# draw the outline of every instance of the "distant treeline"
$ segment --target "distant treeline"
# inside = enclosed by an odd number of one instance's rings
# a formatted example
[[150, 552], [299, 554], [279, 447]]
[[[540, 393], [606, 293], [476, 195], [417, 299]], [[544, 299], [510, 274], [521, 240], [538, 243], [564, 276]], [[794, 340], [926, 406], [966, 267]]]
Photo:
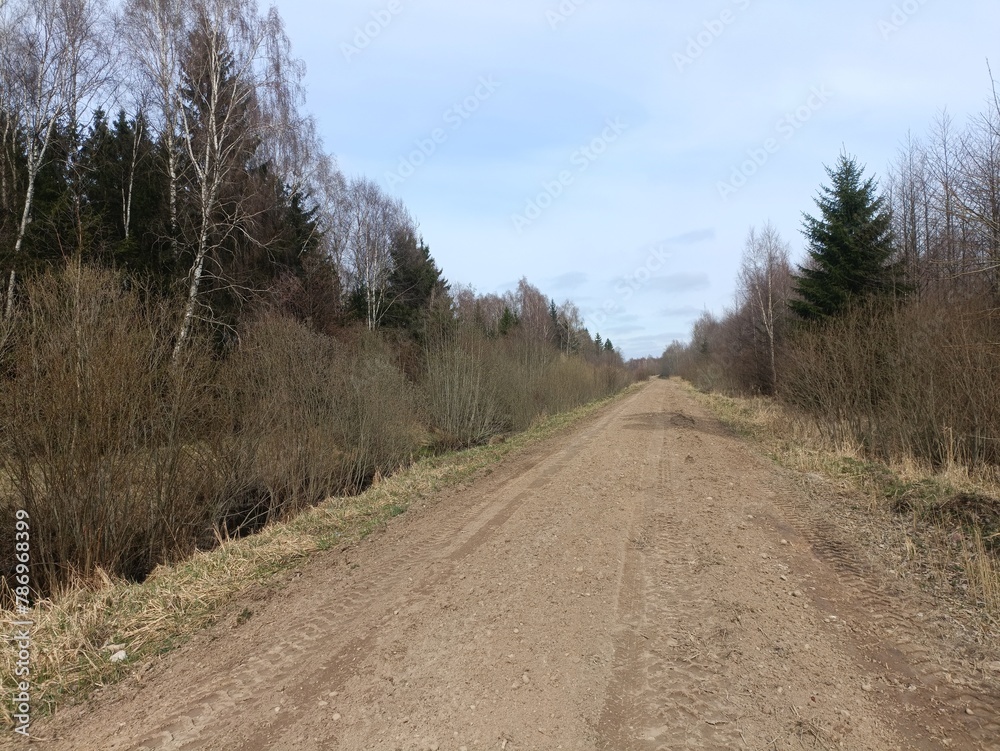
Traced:
[[[588, 333], [573, 303], [557, 304], [525, 280], [504, 296], [449, 286], [405, 207], [366, 178], [346, 179], [320, 143], [314, 123], [303, 112], [302, 65], [293, 57], [276, 10], [262, 14], [250, 0], [128, 0], [114, 9], [99, 0], [10, 0], [0, 7], [0, 469], [0, 517], [9, 531], [17, 509], [30, 513], [32, 582], [40, 596], [99, 571], [140, 580], [158, 563], [175, 560], [228, 535], [241, 535], [335, 493], [354, 492], [426, 453], [473, 445], [623, 388], [630, 376], [612, 344]], [[0, 560], [0, 574], [13, 570], [13, 556]]]
[[738, 291], [732, 307], [719, 316], [704, 314], [694, 325], [690, 343], [673, 342], [663, 354], [663, 372], [681, 375], [702, 388], [774, 396], [810, 418], [833, 441], [850, 444], [879, 459], [917, 458], [939, 466], [953, 462], [976, 467], [1000, 466], [1000, 105], [994, 103], [960, 129], [942, 113], [925, 142], [909, 137], [881, 186], [845, 154], [832, 169], [816, 203], [818, 212], [803, 221], [808, 254], [804, 262], [793, 269], [787, 244], [770, 224], [750, 231], [738, 277]]

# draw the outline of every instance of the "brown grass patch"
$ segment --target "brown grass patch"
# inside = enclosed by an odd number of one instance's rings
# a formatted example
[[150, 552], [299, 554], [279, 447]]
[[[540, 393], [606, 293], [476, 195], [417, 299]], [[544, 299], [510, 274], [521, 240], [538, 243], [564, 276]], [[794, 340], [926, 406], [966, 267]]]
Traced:
[[[895, 525], [897, 534], [889, 536], [897, 546], [896, 554], [924, 571], [923, 579], [946, 585], [965, 602], [976, 606], [988, 625], [1000, 618], [1000, 478], [994, 468], [972, 469], [954, 462], [933, 467], [929, 461], [908, 457], [889, 463], [870, 460], [863, 448], [827, 432], [821, 433], [812, 421], [772, 399], [735, 397], [703, 393], [686, 383], [689, 392], [734, 431], [758, 444], [778, 464], [801, 472], [816, 473], [829, 478], [844, 491], [865, 498], [870, 525]], [[886, 539], [885, 529], [873, 531], [873, 538]]]
[[[483, 469], [570, 426], [637, 387], [568, 412], [536, 421], [530, 429], [505, 441], [418, 461], [410, 468], [378, 481], [360, 495], [331, 498], [285, 522], [268, 525], [258, 534], [231, 541], [222, 540], [216, 549], [197, 553], [179, 564], [157, 567], [141, 585], [112, 579], [100, 572], [89, 583], [38, 602], [26, 619], [32, 621], [31, 686], [35, 719], [61, 703], [84, 699], [94, 688], [117, 681], [150, 660], [170, 651], [198, 630], [210, 625], [221, 608], [256, 586], [267, 586], [278, 573], [300, 564], [312, 554], [355, 542], [383, 527], [389, 519], [405, 511], [409, 505], [443, 487], [460, 483]], [[15, 656], [11, 650], [0, 651], [0, 694], [8, 695], [14, 683]], [[22, 620], [9, 611], [0, 612], [0, 629], [9, 634], [14, 620]], [[112, 646], [127, 651], [127, 661], [111, 663]], [[3, 702], [0, 715], [7, 726], [13, 726], [9, 702]]]

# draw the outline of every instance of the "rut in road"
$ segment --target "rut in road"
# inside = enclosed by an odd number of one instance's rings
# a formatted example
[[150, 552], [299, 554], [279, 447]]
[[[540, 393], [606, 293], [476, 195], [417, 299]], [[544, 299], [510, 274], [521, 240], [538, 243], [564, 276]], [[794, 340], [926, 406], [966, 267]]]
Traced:
[[275, 596], [246, 605], [256, 613], [246, 625], [227, 619], [146, 672], [82, 707], [68, 708], [35, 729], [53, 749], [503, 749], [757, 749], [818, 748], [877, 749], [1000, 748], [1000, 707], [994, 681], [966, 659], [974, 645], [960, 641], [917, 590], [888, 595], [864, 547], [839, 526], [834, 501], [821, 485], [761, 460], [697, 406], [677, 383], [654, 380], [566, 433], [525, 450], [491, 472], [419, 504], [355, 549], [320, 554]]

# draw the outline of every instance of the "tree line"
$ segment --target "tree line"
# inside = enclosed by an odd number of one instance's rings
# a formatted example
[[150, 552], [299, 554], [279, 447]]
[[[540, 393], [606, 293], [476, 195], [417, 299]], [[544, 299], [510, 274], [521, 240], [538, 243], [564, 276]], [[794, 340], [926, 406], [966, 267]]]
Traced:
[[[624, 387], [630, 377], [614, 345], [587, 331], [573, 303], [558, 304], [525, 279], [503, 296], [448, 284], [406, 206], [366, 177], [345, 178], [304, 109], [303, 71], [274, 7], [263, 13], [253, 0], [125, 0], [112, 8], [105, 0], [9, 0], [0, 6], [0, 409], [0, 517], [6, 524], [20, 508], [32, 517], [32, 577], [41, 596], [98, 571], [139, 580], [155, 567], [343, 492], [353, 492], [429, 453], [481, 443]], [[13, 571], [10, 557], [0, 559], [0, 575]]]
[[263, 13], [249, 0], [130, 0], [113, 11], [104, 0], [12, 0], [0, 8], [0, 260], [4, 317], [11, 315], [24, 279], [64, 262], [91, 264], [121, 271], [153, 293], [176, 296], [180, 310], [174, 339], [177, 358], [196, 325], [210, 326], [220, 338], [233, 331], [245, 309], [268, 303], [308, 319], [322, 331], [358, 319], [371, 329], [413, 318], [407, 311], [442, 289], [440, 276], [405, 206], [367, 178], [345, 179], [317, 135], [315, 122], [304, 113], [303, 67], [293, 54], [276, 9]]
[[909, 135], [882, 182], [868, 175], [855, 158], [842, 153], [815, 200], [816, 213], [803, 215], [804, 261], [793, 266], [789, 245], [770, 223], [748, 231], [733, 304], [720, 317], [706, 312], [694, 323], [690, 343], [674, 342], [663, 352], [663, 372], [682, 375], [703, 388], [775, 397], [811, 419], [825, 435], [883, 460], [910, 456], [936, 464], [959, 462], [969, 466], [1000, 465], [1000, 349], [1000, 158], [1000, 103], [994, 95], [989, 106], [959, 130], [947, 114], [940, 114], [924, 141]]

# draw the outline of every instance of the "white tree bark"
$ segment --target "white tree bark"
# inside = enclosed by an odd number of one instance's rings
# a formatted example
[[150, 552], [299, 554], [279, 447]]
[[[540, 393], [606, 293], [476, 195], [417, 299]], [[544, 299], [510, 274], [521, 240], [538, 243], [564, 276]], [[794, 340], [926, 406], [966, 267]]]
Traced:
[[208, 263], [220, 264], [217, 256], [228, 238], [239, 232], [247, 213], [240, 202], [224, 211], [221, 202], [224, 186], [232, 184], [238, 176], [257, 165], [246, 161], [256, 148], [280, 137], [287, 124], [274, 118], [264, 104], [283, 97], [282, 90], [296, 83], [282, 76], [295, 68], [273, 58], [289, 48], [276, 13], [258, 17], [255, 4], [241, 0], [195, 0], [192, 9], [195, 36], [206, 49], [185, 49], [188, 83], [200, 82], [197, 88], [188, 92], [193, 101], [184, 102], [180, 88], [175, 88], [175, 107], [187, 176], [196, 199], [195, 216], [196, 232], [185, 303], [175, 343], [174, 358], [176, 363], [190, 335], [197, 313]]
[[180, 84], [180, 69], [181, 53], [192, 22], [192, 3], [188, 0], [126, 0], [124, 7], [125, 44], [130, 58], [136, 65], [142, 90], [138, 98], [152, 100], [152, 115], [166, 154], [169, 238], [171, 249], [175, 257], [179, 255], [178, 232], [178, 186], [182, 175], [179, 163], [180, 147], [178, 140], [179, 123], [177, 90]]
[[366, 325], [372, 331], [379, 326], [389, 307], [388, 288], [393, 266], [391, 252], [393, 240], [397, 232], [408, 226], [412, 227], [412, 222], [400, 201], [391, 199], [385, 195], [374, 181], [362, 178], [353, 181], [348, 187], [345, 211], [348, 217], [345, 228], [347, 232], [345, 243], [352, 276], [350, 286], [364, 294]]
[[[95, 0], [11, 0], [0, 6], [4, 42], [0, 47], [0, 83], [3, 89], [3, 101], [12, 119], [11, 127], [25, 136], [25, 157], [26, 183], [14, 245], [14, 258], [20, 255], [27, 229], [31, 221], [38, 175], [46, 161], [57, 124], [64, 119], [74, 131], [79, 123], [79, 112], [89, 110], [108, 81], [108, 66], [106, 29], [99, 20], [104, 8]], [[8, 293], [6, 307], [10, 306], [13, 295]]]
[[743, 303], [751, 307], [754, 317], [764, 330], [773, 392], [778, 391], [778, 378], [776, 348], [778, 323], [786, 308], [791, 285], [790, 251], [788, 245], [782, 240], [775, 227], [768, 222], [761, 231], [751, 228], [746, 241], [742, 263], [738, 277], [739, 295]]

